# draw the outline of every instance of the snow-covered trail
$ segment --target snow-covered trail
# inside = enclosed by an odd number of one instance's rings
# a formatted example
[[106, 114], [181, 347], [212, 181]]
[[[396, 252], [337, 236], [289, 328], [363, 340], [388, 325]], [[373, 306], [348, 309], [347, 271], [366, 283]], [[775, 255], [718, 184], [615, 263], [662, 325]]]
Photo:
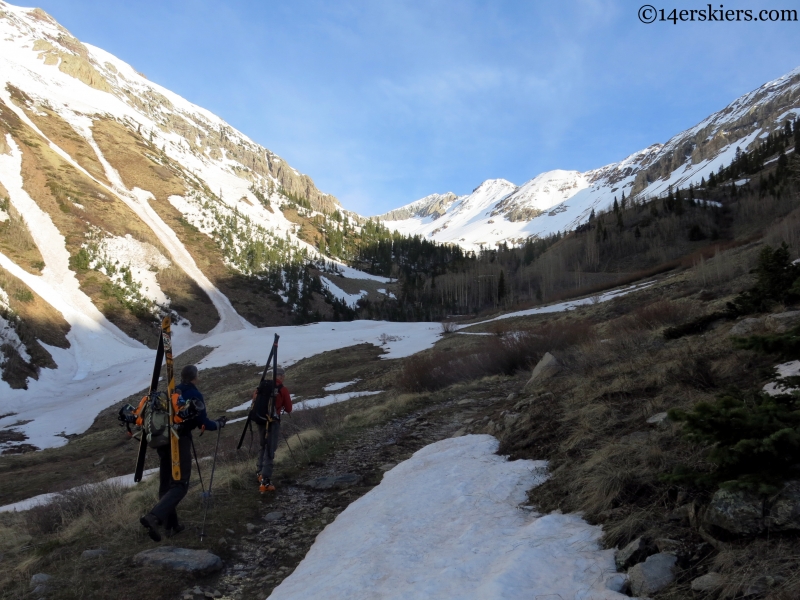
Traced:
[[272, 593], [269, 600], [408, 599], [424, 598], [503, 599], [557, 598], [561, 600], [622, 600], [628, 597], [620, 593], [626, 577], [616, 572], [613, 550], [600, 547], [601, 528], [589, 525], [578, 515], [556, 513], [543, 516], [519, 508], [527, 499], [526, 491], [546, 481], [546, 461], [510, 460], [496, 454], [500, 442], [488, 435], [467, 435], [430, 444], [387, 473], [379, 485], [346, 508], [318, 537], [298, 567]]

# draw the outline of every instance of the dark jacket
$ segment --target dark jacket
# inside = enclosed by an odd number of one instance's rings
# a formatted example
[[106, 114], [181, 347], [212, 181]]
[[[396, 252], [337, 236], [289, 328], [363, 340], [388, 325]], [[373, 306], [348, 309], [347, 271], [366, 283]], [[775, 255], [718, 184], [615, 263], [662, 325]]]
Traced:
[[175, 387], [176, 391], [180, 393], [183, 398], [187, 400], [192, 400], [197, 410], [197, 414], [195, 418], [184, 422], [180, 432], [181, 436], [189, 434], [192, 429], [204, 427], [209, 431], [213, 431], [217, 430], [218, 426], [217, 422], [208, 418], [203, 396], [194, 384], [190, 383], [186, 384], [182, 383]]

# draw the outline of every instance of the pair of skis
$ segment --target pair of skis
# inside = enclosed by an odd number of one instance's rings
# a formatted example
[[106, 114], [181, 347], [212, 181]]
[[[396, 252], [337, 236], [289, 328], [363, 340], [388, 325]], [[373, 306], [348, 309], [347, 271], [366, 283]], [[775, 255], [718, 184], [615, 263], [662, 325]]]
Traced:
[[[175, 389], [173, 356], [171, 341], [171, 318], [167, 315], [162, 321], [159, 342], [151, 382], [148, 394], [148, 402], [156, 402], [157, 390], [161, 371], [162, 363], [166, 357], [168, 387], [167, 388], [167, 401], [169, 413], [169, 430], [172, 471], [172, 480], [181, 481], [181, 475], [178, 432], [174, 427], [174, 410], [172, 398]], [[134, 482], [140, 482], [142, 478], [147, 448], [147, 437], [143, 428], [141, 436], [134, 475]]]
[[[274, 408], [275, 396], [277, 389], [277, 360], [279, 335], [275, 334], [272, 348], [268, 356], [262, 376], [258, 387], [260, 388], [263, 383], [270, 368], [272, 365], [273, 381], [272, 393], [266, 416], [269, 424]], [[237, 447], [237, 451], [242, 446], [248, 427], [250, 428], [252, 407], [249, 412]], [[266, 432], [267, 437], [269, 433], [269, 427], [267, 425]]]

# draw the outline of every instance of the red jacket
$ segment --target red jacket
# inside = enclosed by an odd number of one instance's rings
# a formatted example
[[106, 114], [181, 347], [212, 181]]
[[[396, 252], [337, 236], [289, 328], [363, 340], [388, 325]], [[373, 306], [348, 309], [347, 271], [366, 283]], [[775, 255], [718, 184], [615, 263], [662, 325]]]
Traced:
[[[275, 407], [276, 415], [280, 416], [281, 412], [292, 413], [292, 403], [289, 391], [284, 385], [280, 385], [275, 401]], [[253, 393], [252, 398], [254, 403], [258, 392], [257, 388]]]

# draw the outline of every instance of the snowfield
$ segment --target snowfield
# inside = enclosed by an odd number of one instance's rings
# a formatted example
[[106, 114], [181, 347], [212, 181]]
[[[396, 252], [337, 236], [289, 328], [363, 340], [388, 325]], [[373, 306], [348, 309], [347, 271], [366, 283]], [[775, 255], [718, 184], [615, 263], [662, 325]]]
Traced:
[[[38, 381], [30, 380], [28, 390], [12, 390], [6, 382], [0, 381], [0, 414], [8, 415], [0, 420], [0, 429], [23, 432], [28, 438], [25, 442], [41, 449], [65, 445], [68, 435], [84, 433], [101, 411], [149, 385], [152, 368], [153, 351], [140, 345], [140, 349], [126, 348], [116, 337], [104, 335], [76, 321], [67, 337], [74, 346], [67, 350], [46, 346], [60, 368], [54, 370], [42, 369]], [[395, 322], [359, 320], [348, 322], [324, 322], [305, 325], [268, 328], [252, 328], [202, 335], [193, 333], [181, 324], [173, 327], [173, 344], [176, 355], [198, 344], [215, 348], [198, 366], [200, 370], [240, 363], [262, 365], [269, 353], [275, 332], [280, 335], [279, 360], [284, 367], [323, 352], [368, 342], [382, 349], [384, 359], [404, 358], [432, 347], [442, 334], [441, 324], [428, 322]], [[623, 294], [632, 293], [653, 283], [649, 282], [613, 290], [597, 296], [504, 314], [492, 320], [571, 310], [590, 303], [606, 301]], [[38, 278], [23, 271], [0, 253], [0, 264], [25, 281], [38, 293], [58, 307], [52, 292], [42, 285]], [[320, 406], [349, 398], [346, 394], [335, 394], [320, 400]], [[15, 442], [0, 444], [0, 449], [15, 446]]]
[[294, 572], [273, 591], [269, 600], [452, 599], [484, 599], [621, 600], [629, 597], [619, 593], [626, 577], [616, 572], [613, 549], [603, 550], [600, 545], [601, 528], [589, 525], [578, 515], [551, 514], [544, 516], [519, 508], [526, 500], [526, 491], [546, 480], [546, 461], [510, 460], [496, 454], [500, 442], [488, 435], [470, 435], [441, 441], [425, 447], [384, 475], [382, 483], [350, 505], [318, 535], [313, 546]]

